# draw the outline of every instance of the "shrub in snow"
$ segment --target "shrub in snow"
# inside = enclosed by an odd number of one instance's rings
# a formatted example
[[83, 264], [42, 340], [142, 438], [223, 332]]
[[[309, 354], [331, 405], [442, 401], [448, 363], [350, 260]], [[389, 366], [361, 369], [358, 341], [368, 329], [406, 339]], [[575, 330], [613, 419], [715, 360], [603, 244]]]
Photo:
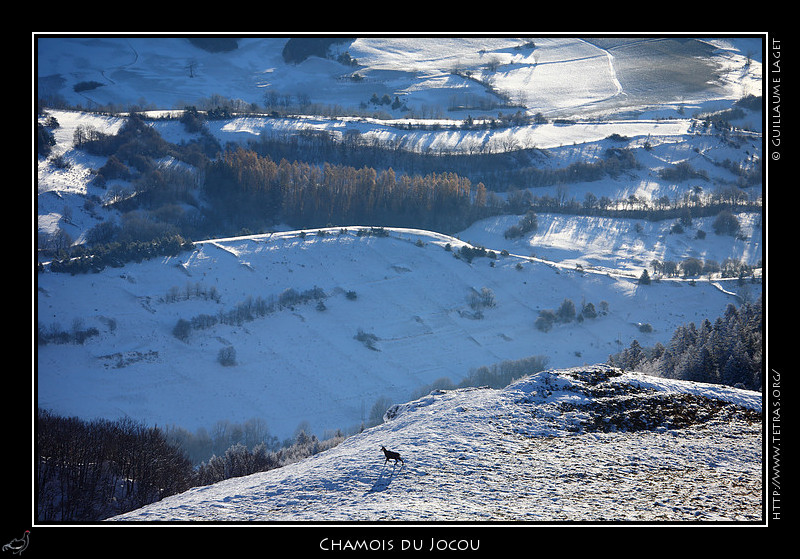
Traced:
[[368, 348], [373, 350], [378, 351], [374, 344], [380, 339], [374, 334], [365, 332], [360, 328], [357, 333], [353, 338], [361, 342]]
[[220, 349], [218, 355], [217, 359], [220, 364], [224, 366], [232, 366], [236, 365], [236, 352], [234, 346], [227, 346]]

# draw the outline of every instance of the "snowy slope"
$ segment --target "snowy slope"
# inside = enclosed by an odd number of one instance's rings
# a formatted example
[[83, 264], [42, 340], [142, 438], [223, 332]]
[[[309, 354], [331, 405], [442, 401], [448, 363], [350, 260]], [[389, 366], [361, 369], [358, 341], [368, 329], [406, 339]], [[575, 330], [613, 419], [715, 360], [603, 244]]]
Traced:
[[[262, 521], [340, 522], [431, 521], [491, 522], [548, 521], [752, 521], [761, 519], [761, 399], [758, 393], [685, 382], [667, 382], [600, 366], [539, 373], [500, 390], [484, 388], [440, 391], [389, 410], [386, 423], [351, 437], [336, 447], [290, 466], [193, 489], [110, 520], [119, 521], [257, 522]], [[404, 463], [385, 462], [380, 446], [400, 452]]]
[[[683, 234], [669, 233], [674, 221], [651, 222], [643, 220], [610, 218], [543, 213], [537, 216], [538, 230], [512, 241], [504, 237], [505, 230], [519, 222], [519, 216], [504, 216], [479, 221], [460, 233], [460, 237], [482, 246], [503, 248], [512, 253], [523, 255], [534, 255], [540, 259], [574, 267], [579, 265], [586, 269], [605, 270], [611, 273], [623, 273], [637, 277], [644, 268], [652, 269], [652, 260], [680, 262], [689, 257], [720, 263], [729, 258], [759, 267], [763, 256], [763, 238], [760, 213], [737, 213], [742, 235], [738, 237], [715, 235], [713, 231], [713, 218], [696, 218]], [[702, 241], [695, 238], [697, 231], [703, 231], [708, 234]]]
[[[453, 256], [464, 241], [429, 232], [390, 228], [388, 237], [362, 236], [358, 227], [328, 230], [326, 234], [289, 232], [201, 242], [196, 249], [179, 255], [83, 275], [43, 273], [37, 277], [37, 321], [45, 326], [55, 323], [68, 330], [77, 321], [102, 333], [81, 345], [47, 345], [38, 347], [38, 406], [67, 415], [115, 417], [128, 416], [159, 425], [170, 424], [193, 430], [225, 419], [238, 422], [255, 417], [265, 419], [273, 435], [288, 437], [300, 423], [308, 422], [313, 433], [357, 427], [379, 397], [402, 403], [421, 387], [445, 376], [457, 383], [473, 368], [543, 354], [554, 368], [601, 362], [637, 338], [644, 346], [667, 342], [677, 325], [721, 315], [743, 287], [727, 280], [725, 290], [710, 282], [665, 281], [639, 287], [635, 275], [615, 275], [602, 271], [578, 271], [518, 255], [478, 258], [469, 263]], [[313, 302], [282, 309], [251, 321], [193, 331], [186, 342], [171, 334], [178, 320], [228, 311], [250, 299], [277, 297], [290, 287], [300, 292], [317, 287], [325, 293], [323, 312]], [[548, 333], [533, 327], [540, 309], [556, 309], [567, 298], [579, 308], [583, 302], [608, 303], [608, 314], [589, 321], [559, 325]], [[496, 307], [483, 309], [483, 319], [475, 319], [467, 298], [484, 287], [493, 291]], [[225, 368], [216, 361], [220, 349], [231, 346], [235, 349], [237, 365]], [[354, 338], [359, 330], [378, 336], [373, 350]], [[216, 299], [184, 295], [197, 289], [217, 292]], [[643, 335], [637, 326], [650, 323], [654, 332]], [[347, 298], [348, 290], [357, 293], [356, 301]], [[747, 286], [755, 296], [760, 286]]]

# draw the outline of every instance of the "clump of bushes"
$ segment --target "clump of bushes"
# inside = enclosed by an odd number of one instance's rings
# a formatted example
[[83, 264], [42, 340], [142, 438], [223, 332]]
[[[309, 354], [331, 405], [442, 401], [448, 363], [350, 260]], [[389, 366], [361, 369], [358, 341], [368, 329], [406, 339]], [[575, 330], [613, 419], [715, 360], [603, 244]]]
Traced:
[[361, 342], [369, 349], [376, 351], [380, 351], [374, 346], [379, 340], [378, 336], [372, 333], [368, 333], [359, 328], [354, 338], [355, 339]]
[[713, 223], [712, 226], [717, 235], [727, 235], [734, 236], [739, 232], [740, 224], [738, 220], [730, 211], [724, 210], [718, 214]]
[[537, 215], [532, 211], [528, 211], [521, 219], [518, 224], [510, 227], [505, 231], [504, 236], [507, 239], [512, 239], [519, 238], [530, 232], [535, 232], [538, 228], [538, 220]]
[[597, 310], [594, 304], [590, 302], [582, 304], [580, 312], [576, 311], [576, 306], [572, 300], [565, 298], [557, 310], [546, 309], [541, 310], [534, 326], [539, 330], [545, 332], [549, 332], [555, 324], [560, 323], [564, 324], [577, 320], [579, 323], [586, 319], [594, 319], [600, 314], [606, 314], [608, 311], [608, 304], [604, 301], [600, 303], [601, 311]]
[[752, 265], [730, 258], [725, 259], [722, 263], [711, 260], [704, 261], [694, 257], [688, 257], [680, 262], [671, 261], [667, 260], [663, 262], [655, 259], [650, 263], [656, 275], [667, 277], [676, 277], [680, 275], [684, 277], [697, 277], [703, 275], [710, 275], [719, 274], [722, 278], [753, 276], [755, 270], [761, 264]]
[[469, 306], [474, 310], [479, 311], [485, 308], [492, 308], [496, 306], [495, 296], [491, 288], [483, 287], [480, 291], [472, 290], [468, 297]]
[[495, 260], [498, 257], [494, 251], [488, 250], [484, 247], [478, 246], [462, 245], [458, 252], [454, 253], [454, 257], [464, 260], [470, 264], [475, 257], [487, 257]]
[[76, 321], [71, 330], [63, 330], [56, 323], [47, 328], [40, 324], [37, 325], [37, 345], [46, 345], [50, 343], [59, 344], [82, 344], [90, 338], [99, 335], [99, 330], [95, 327], [84, 328], [80, 321]]
[[237, 326], [265, 316], [284, 308], [292, 309], [298, 305], [316, 301], [320, 303], [327, 296], [321, 288], [315, 287], [301, 292], [291, 288], [284, 290], [278, 297], [272, 296], [267, 298], [259, 297], [249, 297], [236, 305], [231, 309], [212, 315], [202, 313], [188, 320], [182, 318], [178, 320], [172, 332], [173, 336], [182, 341], [187, 341], [190, 334], [193, 330], [200, 330], [210, 328], [219, 323]]
[[383, 227], [372, 227], [368, 228], [361, 228], [357, 230], [356, 235], [358, 237], [389, 237], [389, 232]]
[[493, 291], [487, 287], [483, 287], [480, 292], [474, 289], [468, 294], [467, 301], [473, 312], [465, 311], [459, 311], [460, 316], [475, 319], [483, 319], [483, 309], [488, 308], [492, 308], [496, 306], [496, 304]]
[[224, 366], [232, 366], [236, 365], [236, 352], [234, 346], [226, 346], [219, 350], [217, 359], [220, 364]]
[[296, 436], [294, 442], [277, 449], [273, 449], [266, 443], [260, 443], [251, 448], [242, 443], [236, 443], [231, 446], [221, 455], [214, 455], [206, 462], [201, 463], [197, 469], [195, 485], [199, 486], [212, 484], [230, 478], [244, 476], [285, 466], [336, 446], [344, 440], [344, 436], [340, 431], [329, 438], [320, 440], [314, 435], [301, 430]]

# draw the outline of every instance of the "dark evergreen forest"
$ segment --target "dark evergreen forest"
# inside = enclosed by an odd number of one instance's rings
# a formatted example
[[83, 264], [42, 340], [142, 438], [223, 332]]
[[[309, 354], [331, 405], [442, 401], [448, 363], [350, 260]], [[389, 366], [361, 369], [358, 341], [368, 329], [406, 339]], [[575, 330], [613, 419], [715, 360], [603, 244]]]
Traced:
[[698, 326], [692, 322], [677, 328], [666, 346], [660, 343], [648, 348], [644, 347], [635, 339], [630, 347], [609, 358], [609, 364], [629, 370], [639, 371], [661, 377], [741, 387], [749, 390], [762, 391], [763, 345], [763, 328], [762, 297], [756, 301], [739, 306], [729, 305], [723, 315], [712, 322], [707, 318]]

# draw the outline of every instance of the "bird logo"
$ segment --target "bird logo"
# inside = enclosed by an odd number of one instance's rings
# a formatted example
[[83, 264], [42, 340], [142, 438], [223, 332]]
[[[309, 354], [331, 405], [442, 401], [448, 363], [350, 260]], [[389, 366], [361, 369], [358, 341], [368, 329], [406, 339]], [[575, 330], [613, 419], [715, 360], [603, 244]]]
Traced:
[[30, 531], [26, 530], [22, 538], [16, 538], [2, 547], [2, 551], [10, 551], [14, 554], [20, 555], [28, 546]]

